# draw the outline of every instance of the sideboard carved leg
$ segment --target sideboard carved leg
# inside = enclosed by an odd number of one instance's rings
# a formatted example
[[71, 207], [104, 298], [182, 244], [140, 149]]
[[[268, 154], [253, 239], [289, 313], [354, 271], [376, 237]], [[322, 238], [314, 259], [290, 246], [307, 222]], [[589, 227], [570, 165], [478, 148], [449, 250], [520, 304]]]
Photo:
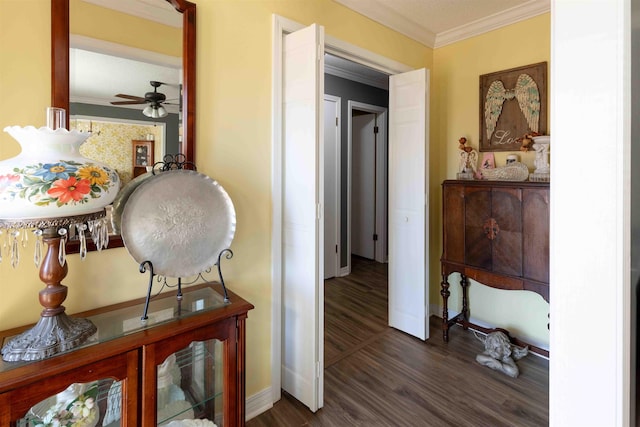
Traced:
[[450, 295], [448, 279], [448, 275], [443, 272], [442, 274], [441, 289], [440, 293], [443, 299], [442, 327], [443, 331], [443, 341], [448, 342], [449, 321], [448, 312], [448, 299]]
[[460, 282], [462, 290], [462, 309], [461, 313], [464, 321], [463, 324], [463, 329], [467, 331], [468, 327], [467, 322], [469, 321], [469, 317], [468, 294], [468, 279], [465, 274], [461, 274], [461, 280]]

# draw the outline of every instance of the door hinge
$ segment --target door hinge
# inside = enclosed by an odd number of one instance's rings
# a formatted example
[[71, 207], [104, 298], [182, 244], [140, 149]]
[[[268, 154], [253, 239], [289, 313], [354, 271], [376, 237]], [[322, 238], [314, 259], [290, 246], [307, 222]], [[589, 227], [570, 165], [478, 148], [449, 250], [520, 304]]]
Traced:
[[320, 203], [318, 203], [317, 206], [317, 214], [316, 212], [317, 219], [321, 219], [322, 217], [322, 207]]
[[316, 362], [316, 378], [320, 378], [320, 362], [318, 362], [320, 361]]
[[336, 245], [335, 248], [335, 252], [338, 253], [338, 245]]
[[339, 126], [339, 118], [337, 117], [335, 118], [336, 126]]
[[378, 126], [374, 126], [374, 134], [378, 134], [379, 132], [379, 128]]
[[376, 241], [378, 240], [378, 236], [377, 234], [373, 234], [373, 240]]

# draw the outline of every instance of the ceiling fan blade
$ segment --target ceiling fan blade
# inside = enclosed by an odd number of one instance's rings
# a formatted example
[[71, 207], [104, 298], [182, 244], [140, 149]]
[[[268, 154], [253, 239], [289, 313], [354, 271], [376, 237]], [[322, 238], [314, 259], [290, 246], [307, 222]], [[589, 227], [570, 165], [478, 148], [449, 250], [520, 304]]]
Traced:
[[117, 97], [134, 100], [145, 102], [145, 98], [138, 96], [129, 95], [125, 94], [116, 94], [115, 97]]
[[111, 104], [114, 105], [128, 105], [143, 104], [147, 102], [144, 100], [133, 100], [131, 101], [112, 101]]

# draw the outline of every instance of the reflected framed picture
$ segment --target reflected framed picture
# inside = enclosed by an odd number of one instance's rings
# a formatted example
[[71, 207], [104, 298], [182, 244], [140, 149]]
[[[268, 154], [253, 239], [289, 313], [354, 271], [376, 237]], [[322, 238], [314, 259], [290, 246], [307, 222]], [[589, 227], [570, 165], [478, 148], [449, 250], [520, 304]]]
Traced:
[[140, 167], [153, 166], [154, 163], [153, 152], [154, 147], [153, 146], [154, 141], [142, 140], [134, 140], [133, 143], [133, 167]]

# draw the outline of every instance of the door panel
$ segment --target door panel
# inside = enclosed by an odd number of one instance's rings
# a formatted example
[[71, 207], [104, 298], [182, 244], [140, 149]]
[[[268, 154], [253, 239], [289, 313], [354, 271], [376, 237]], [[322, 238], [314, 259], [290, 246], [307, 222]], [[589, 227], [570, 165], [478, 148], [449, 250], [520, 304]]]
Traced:
[[422, 339], [428, 338], [428, 241], [428, 208], [427, 204], [428, 174], [428, 86], [429, 77], [426, 69], [390, 76], [389, 101], [389, 301], [389, 322], [391, 326]]
[[443, 217], [443, 259], [450, 260], [454, 262], [464, 263], [464, 259], [465, 249], [464, 251], [465, 229], [459, 225], [465, 223], [464, 217], [465, 211], [464, 203], [465, 199], [464, 192], [464, 186], [460, 185], [447, 185], [443, 187], [443, 212], [447, 212], [447, 215]]
[[520, 276], [522, 275], [522, 219], [521, 190], [517, 189], [494, 189], [492, 192], [492, 216], [500, 229], [492, 245], [493, 271], [499, 273]]
[[547, 283], [549, 282], [549, 191], [545, 189], [525, 189], [523, 192], [523, 199], [522, 212], [523, 222], [527, 232], [523, 237], [523, 272], [525, 277]]
[[375, 252], [373, 236], [375, 232], [375, 208], [376, 152], [374, 131], [376, 114], [364, 114], [352, 116], [352, 178], [351, 225], [351, 253], [369, 259], [374, 259]]
[[467, 188], [465, 196], [465, 257], [465, 263], [469, 265], [485, 269], [491, 270], [492, 266], [491, 253], [492, 248], [491, 241], [486, 236], [484, 229], [485, 223], [491, 216], [491, 192], [480, 188]]
[[283, 204], [282, 208], [283, 224], [283, 263], [282, 267], [283, 281], [282, 298], [283, 302], [282, 373], [282, 388], [314, 411], [322, 406], [323, 368], [323, 271], [319, 268], [323, 263], [323, 224], [320, 218], [320, 202], [323, 198], [323, 152], [320, 148], [323, 135], [322, 117], [323, 81], [322, 77], [324, 36], [323, 28], [315, 24], [285, 36], [283, 54], [283, 113]]

